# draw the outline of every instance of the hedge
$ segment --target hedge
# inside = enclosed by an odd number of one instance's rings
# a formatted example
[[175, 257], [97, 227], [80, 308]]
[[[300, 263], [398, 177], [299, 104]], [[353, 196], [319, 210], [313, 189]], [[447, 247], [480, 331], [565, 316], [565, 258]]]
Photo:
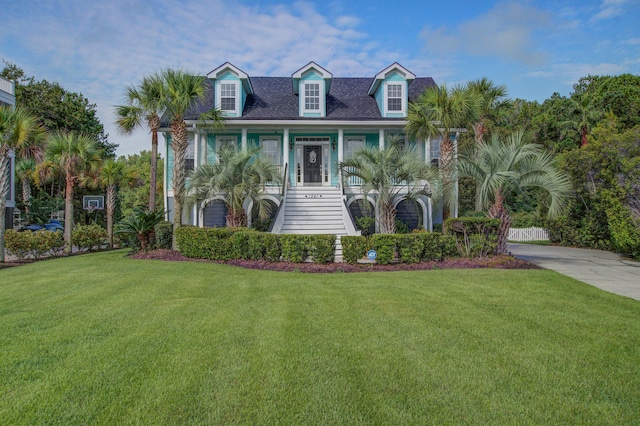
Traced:
[[352, 264], [365, 257], [368, 250], [372, 248], [377, 251], [377, 262], [383, 264], [391, 263], [394, 259], [397, 251], [399, 261], [405, 263], [414, 263], [426, 261], [438, 261], [446, 258], [459, 256], [454, 237], [425, 231], [415, 231], [409, 234], [377, 234], [370, 237], [356, 236], [345, 236], [341, 237], [343, 249], [343, 258], [345, 262]]
[[246, 228], [201, 228], [190, 226], [182, 226], [176, 233], [176, 238], [180, 252], [187, 257], [215, 260], [247, 259], [252, 260], [303, 262], [310, 256], [315, 263], [324, 263], [333, 262], [335, 254], [335, 235], [277, 235], [269, 233], [261, 232]]
[[31, 258], [36, 259], [49, 256], [58, 256], [63, 254], [64, 246], [64, 242], [63, 233], [59, 231], [54, 232], [44, 230], [33, 232], [28, 231], [18, 232], [11, 229], [5, 231], [5, 247], [8, 253], [15, 256], [20, 260]]
[[106, 230], [97, 224], [92, 224], [90, 225], [81, 225], [74, 228], [72, 232], [72, 244], [77, 247], [80, 252], [99, 250], [103, 244], [107, 243], [108, 235]]
[[342, 236], [341, 241], [343, 252], [343, 260], [348, 263], [352, 264], [356, 264], [358, 260], [366, 256], [367, 251], [370, 249], [369, 240], [366, 236]]
[[460, 254], [465, 257], [484, 257], [490, 254], [495, 254], [497, 246], [497, 239], [498, 229], [501, 223], [500, 219], [496, 219], [483, 217], [460, 217], [446, 219], [444, 226], [444, 233], [455, 238], [457, 248]]

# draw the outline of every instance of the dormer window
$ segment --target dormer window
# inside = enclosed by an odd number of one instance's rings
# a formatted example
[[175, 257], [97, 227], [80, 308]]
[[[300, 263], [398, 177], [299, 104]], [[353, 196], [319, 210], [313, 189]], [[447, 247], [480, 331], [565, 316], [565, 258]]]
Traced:
[[304, 83], [304, 106], [305, 112], [320, 112], [320, 83]]
[[315, 63], [311, 62], [292, 74], [293, 94], [298, 95], [299, 103], [299, 116], [314, 118], [326, 117], [326, 97], [329, 92], [332, 78], [332, 74]]
[[235, 112], [237, 103], [237, 92], [235, 83], [220, 83], [220, 95], [221, 107], [220, 107], [222, 111]]
[[387, 111], [392, 112], [403, 112], [403, 105], [402, 84], [398, 83], [387, 83]]

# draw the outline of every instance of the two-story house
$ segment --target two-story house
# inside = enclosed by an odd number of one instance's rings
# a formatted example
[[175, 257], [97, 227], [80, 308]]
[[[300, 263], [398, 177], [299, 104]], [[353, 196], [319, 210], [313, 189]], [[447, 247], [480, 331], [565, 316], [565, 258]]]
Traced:
[[[15, 160], [13, 153], [11, 151], [10, 156], [9, 180], [10, 185], [5, 212], [5, 228], [9, 229], [13, 228], [13, 218], [15, 206], [15, 184], [14, 180]], [[2, 77], [0, 77], [0, 106], [4, 106], [15, 107], [15, 86], [13, 82]]]
[[[338, 172], [338, 162], [364, 147], [384, 148], [389, 134], [397, 134], [426, 162], [438, 161], [439, 139], [408, 140], [403, 136], [409, 102], [415, 99], [427, 88], [436, 85], [432, 78], [418, 77], [396, 62], [373, 76], [358, 78], [335, 77], [330, 71], [312, 61], [287, 77], [252, 77], [230, 63], [225, 63], [207, 74], [207, 98], [187, 116], [189, 146], [185, 165], [187, 169], [217, 161], [217, 151], [225, 145], [240, 149], [261, 146], [260, 155], [277, 165], [283, 174], [285, 185], [268, 187], [265, 196], [272, 205], [273, 233], [332, 233], [338, 235], [356, 234], [353, 217], [374, 212], [364, 203], [375, 204], [371, 194], [366, 201], [357, 181], [342, 182]], [[432, 203], [429, 197], [422, 197], [416, 201], [396, 200], [398, 217], [412, 228], [420, 226], [430, 229], [438, 217], [434, 217]], [[185, 211], [183, 222], [199, 226], [225, 226], [225, 205], [219, 200], [213, 199]], [[170, 134], [165, 127], [165, 204], [168, 210], [169, 220], [173, 220], [173, 194], [171, 185], [173, 162]], [[215, 106], [225, 115], [224, 130], [214, 132], [197, 121], [199, 115]], [[251, 205], [245, 205], [248, 217], [254, 216]]]

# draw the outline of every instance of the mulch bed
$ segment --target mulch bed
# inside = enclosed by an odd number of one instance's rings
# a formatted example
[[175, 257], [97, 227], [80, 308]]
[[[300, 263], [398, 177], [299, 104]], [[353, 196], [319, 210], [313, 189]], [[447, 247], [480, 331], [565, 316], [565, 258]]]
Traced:
[[358, 264], [354, 265], [343, 263], [316, 264], [307, 262], [303, 263], [257, 261], [237, 259], [224, 262], [188, 258], [176, 251], [168, 250], [155, 250], [145, 253], [138, 253], [130, 256], [135, 259], [148, 259], [170, 261], [181, 261], [208, 262], [224, 264], [259, 270], [321, 273], [344, 272], [393, 271], [428, 270], [441, 269], [465, 269], [484, 268], [507, 269], [540, 269], [535, 264], [509, 256], [495, 256], [478, 259], [459, 258], [411, 264], [397, 263], [387, 265], [369, 264]]

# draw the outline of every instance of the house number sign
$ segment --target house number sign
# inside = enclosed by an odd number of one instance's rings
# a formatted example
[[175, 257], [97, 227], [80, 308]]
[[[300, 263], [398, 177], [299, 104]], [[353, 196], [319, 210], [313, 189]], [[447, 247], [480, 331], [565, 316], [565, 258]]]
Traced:
[[312, 198], [310, 199], [322, 198], [322, 195], [320, 194], [313, 194], [309, 195], [305, 195], [305, 198]]

